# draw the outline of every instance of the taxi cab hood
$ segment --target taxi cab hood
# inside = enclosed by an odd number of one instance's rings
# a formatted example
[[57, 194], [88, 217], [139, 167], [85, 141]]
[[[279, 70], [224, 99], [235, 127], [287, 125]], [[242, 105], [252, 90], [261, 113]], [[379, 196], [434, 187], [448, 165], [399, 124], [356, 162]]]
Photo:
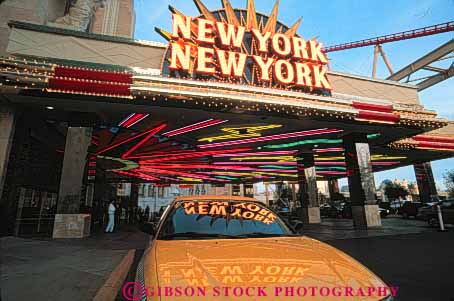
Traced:
[[[226, 286], [263, 286], [275, 288], [281, 286], [354, 287], [382, 287], [386, 285], [374, 274], [355, 260], [342, 252], [326, 244], [310, 238], [303, 237], [279, 237], [236, 239], [178, 240], [154, 240], [154, 257], [148, 268], [156, 272], [158, 286], [201, 286], [205, 287]], [[378, 296], [362, 298], [355, 297], [354, 300], [380, 300]], [[258, 300], [266, 300], [267, 298], [258, 298]], [[348, 297], [340, 300], [350, 300]]]

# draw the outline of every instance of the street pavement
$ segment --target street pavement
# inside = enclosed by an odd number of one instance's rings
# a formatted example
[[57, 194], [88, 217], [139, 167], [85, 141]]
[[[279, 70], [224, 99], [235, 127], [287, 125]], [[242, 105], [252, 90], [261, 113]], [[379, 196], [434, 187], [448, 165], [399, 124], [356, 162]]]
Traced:
[[345, 252], [366, 266], [385, 281], [388, 286], [399, 286], [398, 297], [394, 300], [415, 301], [454, 301], [454, 231], [440, 233], [436, 231], [415, 234], [378, 236], [366, 238], [331, 240], [326, 242]]
[[[132, 228], [122, 228], [119, 232], [112, 234], [100, 233], [89, 238], [76, 240], [29, 239], [14, 237], [5, 237], [1, 239], [2, 246], [1, 259], [1, 300], [7, 301], [12, 300], [91, 300], [130, 250], [137, 250], [136, 254], [141, 254], [149, 242], [149, 236]], [[304, 227], [303, 234], [325, 241], [355, 258], [373, 271], [389, 285], [400, 287], [397, 300], [439, 300], [454, 301], [453, 279], [452, 274], [454, 263], [454, 228], [445, 233], [439, 233], [436, 229], [430, 228], [423, 222], [392, 217], [383, 219], [383, 227], [364, 231], [354, 231], [351, 220], [341, 219], [326, 219], [319, 225], [308, 225]], [[133, 265], [127, 277], [127, 281], [132, 281], [136, 264], [139, 258], [135, 257]], [[115, 300], [124, 300], [119, 292]]]
[[2, 250], [1, 255], [1, 301], [30, 300], [36, 301], [47, 300], [92, 300], [98, 290], [105, 282], [111, 273], [131, 249], [144, 249], [149, 241], [148, 235], [136, 230], [124, 229], [119, 232], [111, 234], [101, 233], [86, 239], [75, 239], [71, 240], [61, 239], [56, 240], [46, 239], [29, 239], [14, 237], [1, 237]]

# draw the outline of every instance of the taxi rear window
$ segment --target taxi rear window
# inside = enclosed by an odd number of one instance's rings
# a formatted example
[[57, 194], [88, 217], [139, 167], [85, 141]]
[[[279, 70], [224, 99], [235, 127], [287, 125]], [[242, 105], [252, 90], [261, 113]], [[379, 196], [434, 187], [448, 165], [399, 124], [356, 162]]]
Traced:
[[189, 200], [177, 202], [163, 221], [160, 233], [158, 233], [158, 239], [183, 239], [216, 237], [227, 238], [259, 237], [264, 236], [274, 236], [289, 235], [293, 233], [278, 216], [264, 205], [257, 202], [220, 200]]

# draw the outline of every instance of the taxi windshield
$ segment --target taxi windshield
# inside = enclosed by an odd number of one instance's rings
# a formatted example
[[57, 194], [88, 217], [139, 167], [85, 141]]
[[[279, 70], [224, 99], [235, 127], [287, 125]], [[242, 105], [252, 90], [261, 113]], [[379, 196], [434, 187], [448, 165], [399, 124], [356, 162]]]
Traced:
[[163, 222], [159, 233], [157, 239], [169, 240], [172, 239], [199, 239], [222, 238], [243, 238], [258, 237], [289, 236], [294, 235], [281, 219], [273, 212], [261, 204], [256, 202], [240, 201], [227, 201], [223, 200], [217, 201], [196, 201], [185, 201], [177, 202]]

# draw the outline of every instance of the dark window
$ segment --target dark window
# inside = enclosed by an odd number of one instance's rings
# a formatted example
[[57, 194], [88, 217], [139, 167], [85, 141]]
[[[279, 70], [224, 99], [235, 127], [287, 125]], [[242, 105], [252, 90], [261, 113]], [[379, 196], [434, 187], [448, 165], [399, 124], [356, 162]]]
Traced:
[[220, 237], [227, 238], [262, 237], [271, 236], [285, 236], [293, 234], [281, 219], [273, 212], [261, 204], [253, 202], [231, 201], [186, 201], [176, 203], [164, 221], [160, 232], [157, 239], [189, 239], [212, 238]]

